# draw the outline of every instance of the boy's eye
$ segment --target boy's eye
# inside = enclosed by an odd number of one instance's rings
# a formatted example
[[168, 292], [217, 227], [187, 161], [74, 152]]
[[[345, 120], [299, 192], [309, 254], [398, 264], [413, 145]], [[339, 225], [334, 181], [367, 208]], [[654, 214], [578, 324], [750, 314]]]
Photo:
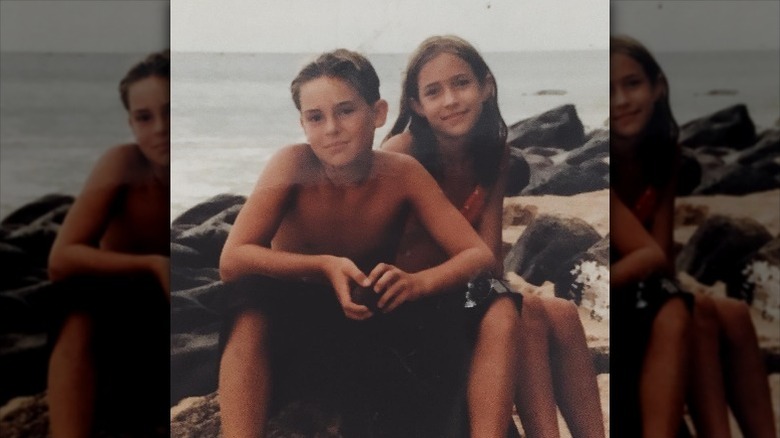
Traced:
[[320, 114], [311, 114], [306, 116], [306, 121], [313, 123], [318, 122], [322, 120], [322, 115]]
[[344, 107], [339, 110], [339, 114], [344, 115], [348, 115], [354, 112], [355, 110], [354, 108], [350, 107]]
[[138, 114], [135, 116], [135, 120], [138, 122], [147, 122], [151, 120], [151, 115], [147, 114]]

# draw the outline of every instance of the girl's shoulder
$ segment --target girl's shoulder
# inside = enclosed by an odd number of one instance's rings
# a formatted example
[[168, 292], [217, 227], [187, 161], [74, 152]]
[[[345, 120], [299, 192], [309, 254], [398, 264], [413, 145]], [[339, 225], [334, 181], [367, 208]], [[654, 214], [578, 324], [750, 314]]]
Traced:
[[410, 155], [412, 154], [412, 149], [413, 137], [410, 132], [405, 131], [388, 139], [381, 145], [381, 149], [385, 151], [395, 152]]

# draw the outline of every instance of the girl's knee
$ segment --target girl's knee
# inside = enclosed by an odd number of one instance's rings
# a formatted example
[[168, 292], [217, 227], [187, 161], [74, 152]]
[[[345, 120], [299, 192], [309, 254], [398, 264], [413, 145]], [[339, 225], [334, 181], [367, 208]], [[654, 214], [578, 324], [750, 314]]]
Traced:
[[687, 335], [691, 327], [692, 320], [691, 315], [685, 303], [682, 299], [671, 299], [662, 306], [653, 323], [653, 333], [668, 338], [680, 338]]
[[714, 301], [718, 320], [720, 323], [725, 335], [730, 341], [738, 343], [745, 342], [753, 342], [755, 339], [755, 330], [748, 305], [743, 301], [731, 298], [722, 298]]
[[[519, 320], [520, 316], [514, 302], [509, 297], [500, 297], [491, 304], [480, 324], [480, 332], [485, 336], [493, 337], [497, 336], [508, 337], [512, 337], [519, 334], [520, 321]], [[525, 306], [522, 312], [525, 313]]]

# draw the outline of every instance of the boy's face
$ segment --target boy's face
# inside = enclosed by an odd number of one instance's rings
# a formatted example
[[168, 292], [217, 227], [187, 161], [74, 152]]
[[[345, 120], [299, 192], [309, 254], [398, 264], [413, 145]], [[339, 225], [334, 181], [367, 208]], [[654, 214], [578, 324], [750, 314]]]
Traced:
[[312, 150], [322, 163], [330, 166], [340, 167], [351, 163], [364, 152], [371, 150], [373, 143], [375, 129], [384, 125], [387, 113], [387, 103], [381, 99], [371, 106], [357, 91], [343, 79], [324, 76], [314, 79], [303, 84], [300, 89], [301, 124]]
[[610, 63], [610, 126], [611, 134], [632, 141], [642, 134], [649, 122], [655, 110], [655, 103], [662, 95], [664, 88], [660, 81], [654, 87], [640, 64], [629, 56], [619, 53], [611, 55]]
[[170, 108], [169, 79], [152, 76], [139, 80], [128, 87], [128, 103], [129, 123], [136, 141], [143, 155], [152, 163], [159, 166], [170, 166], [170, 149], [169, 118]]
[[413, 110], [420, 116], [426, 119], [436, 135], [451, 138], [464, 138], [472, 132], [478, 122], [482, 112], [483, 104], [491, 95], [492, 89], [491, 81], [487, 81], [482, 85], [468, 63], [458, 56], [448, 53], [442, 53], [428, 61], [421, 69], [418, 78], [418, 97], [411, 101]]

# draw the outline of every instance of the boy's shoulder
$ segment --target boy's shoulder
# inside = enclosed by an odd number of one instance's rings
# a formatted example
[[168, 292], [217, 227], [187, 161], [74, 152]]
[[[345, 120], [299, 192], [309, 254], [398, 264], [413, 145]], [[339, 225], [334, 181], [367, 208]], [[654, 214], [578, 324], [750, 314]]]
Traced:
[[384, 149], [380, 150], [375, 150], [374, 153], [378, 167], [383, 174], [390, 174], [399, 177], [409, 178], [414, 176], [427, 175], [427, 171], [424, 168], [415, 158], [408, 154]]
[[108, 172], [118, 179], [125, 180], [127, 176], [137, 175], [138, 170], [148, 166], [148, 163], [137, 145], [132, 143], [127, 143], [114, 146], [105, 151], [99, 159], [95, 168]]

